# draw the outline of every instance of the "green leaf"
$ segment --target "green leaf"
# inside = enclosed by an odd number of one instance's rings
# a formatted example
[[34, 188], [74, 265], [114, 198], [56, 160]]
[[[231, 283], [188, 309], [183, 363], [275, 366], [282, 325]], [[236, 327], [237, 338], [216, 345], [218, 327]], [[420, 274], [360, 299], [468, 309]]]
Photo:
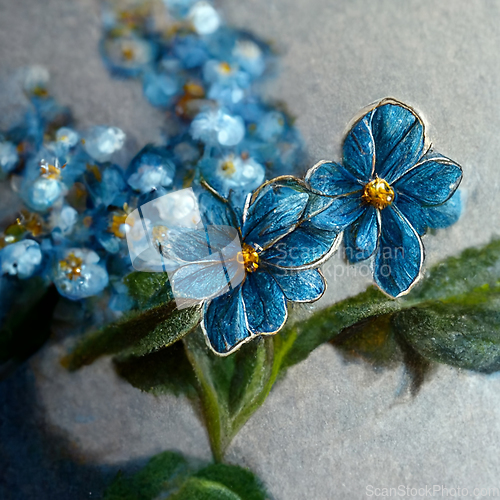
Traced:
[[167, 451], [153, 457], [144, 468], [131, 477], [119, 473], [111, 485], [106, 491], [103, 497], [104, 500], [148, 500], [153, 499], [163, 492], [179, 487], [184, 479], [190, 471], [189, 465], [187, 461], [181, 454], [169, 451]]
[[138, 272], [131, 273], [124, 278], [124, 282], [127, 286], [130, 295], [137, 303], [140, 309], [146, 308], [161, 304], [173, 300], [173, 296], [169, 285], [167, 273], [158, 273]]
[[500, 332], [500, 316], [495, 311], [499, 309], [500, 257], [500, 240], [495, 240], [482, 248], [467, 249], [459, 257], [451, 257], [428, 270], [425, 279], [408, 295], [394, 301], [372, 287], [357, 296], [347, 299], [315, 313], [305, 321], [289, 326], [283, 333], [294, 329], [297, 335], [297, 340], [286, 356], [282, 370], [306, 358], [313, 349], [329, 339], [349, 359], [357, 356], [377, 366], [392, 366], [402, 360], [413, 379], [413, 392], [419, 387], [432, 362], [444, 363], [472, 370], [489, 372], [499, 370]]
[[193, 399], [196, 395], [196, 379], [191, 365], [186, 356], [183, 342], [176, 342], [167, 349], [163, 349], [145, 356], [113, 360], [117, 373], [135, 387], [141, 390], [158, 396], [169, 393], [177, 395], [184, 394]]
[[120, 472], [104, 494], [103, 500], [152, 500], [160, 497], [176, 500], [264, 500], [268, 497], [261, 483], [251, 471], [234, 465], [218, 464], [211, 464], [200, 469], [194, 461], [188, 461], [178, 453], [167, 451], [152, 458], [144, 468], [132, 476], [125, 476]]
[[60, 297], [54, 286], [47, 287], [46, 283], [40, 278], [34, 278], [17, 284], [20, 289], [15, 289], [15, 283], [9, 291], [13, 295], [9, 298], [15, 297], [9, 304], [9, 311], [4, 319], [0, 333], [0, 379], [5, 378], [23, 361], [32, 355], [44, 344], [51, 334], [51, 324], [53, 313]]
[[[394, 327], [421, 356], [429, 360], [475, 371], [490, 373], [500, 370], [500, 292], [491, 291], [487, 293], [475, 293], [464, 296], [459, 303], [441, 302], [429, 303], [422, 306], [404, 310], [394, 316], [393, 321]], [[487, 300], [470, 305], [470, 301], [474, 302], [480, 299]]]
[[178, 310], [174, 301], [169, 302], [140, 312], [130, 313], [121, 320], [109, 325], [98, 331], [92, 333], [84, 338], [71, 354], [63, 360], [63, 364], [72, 370], [77, 369], [93, 362], [102, 355], [119, 354], [123, 357], [130, 356], [141, 356], [169, 346], [193, 330], [199, 323], [201, 319], [201, 307], [194, 307]]
[[172, 500], [264, 500], [268, 498], [261, 484], [250, 471], [239, 467], [223, 464], [212, 464], [201, 470], [188, 479], [177, 493], [168, 498]]

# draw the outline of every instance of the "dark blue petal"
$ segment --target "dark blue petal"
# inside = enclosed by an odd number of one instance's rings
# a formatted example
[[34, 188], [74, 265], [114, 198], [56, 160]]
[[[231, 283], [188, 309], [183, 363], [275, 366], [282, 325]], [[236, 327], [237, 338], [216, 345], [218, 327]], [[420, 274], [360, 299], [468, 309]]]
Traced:
[[423, 205], [440, 205], [450, 198], [457, 188], [462, 178], [462, 171], [461, 167], [447, 158], [440, 156], [427, 157], [426, 155], [422, 160], [394, 182], [393, 186], [397, 191], [412, 197], [418, 201]]
[[418, 202], [413, 198], [402, 193], [398, 193], [395, 204], [408, 221], [415, 229], [419, 235], [425, 234], [428, 226], [428, 215], [426, 209]]
[[199, 209], [202, 220], [205, 225], [217, 225], [238, 227], [240, 224], [234, 211], [228, 201], [219, 195], [206, 184], [192, 186], [197, 197]]
[[287, 317], [287, 311], [285, 295], [273, 277], [266, 270], [259, 270], [254, 273], [248, 273], [242, 287], [242, 293], [249, 330], [254, 334], [273, 334], [280, 330], [285, 324]]
[[390, 184], [418, 162], [424, 151], [424, 126], [421, 120], [415, 112], [399, 103], [382, 101], [372, 112], [371, 128], [375, 146], [375, 173]]
[[448, 201], [441, 205], [432, 207], [426, 207], [425, 209], [427, 213], [428, 219], [427, 223], [429, 228], [445, 228], [457, 222], [460, 217], [462, 210], [461, 192], [458, 189]]
[[362, 190], [350, 194], [340, 196], [331, 199], [332, 203], [327, 208], [317, 215], [313, 216], [310, 221], [314, 226], [321, 229], [337, 231], [338, 232], [343, 230], [352, 223], [366, 210], [367, 206], [361, 200]]
[[326, 289], [326, 283], [324, 278], [318, 270], [311, 269], [297, 272], [295, 271], [286, 271], [275, 268], [274, 271], [271, 267], [269, 271], [278, 283], [283, 292], [288, 300], [296, 302], [312, 302], [317, 300], [322, 296]]
[[311, 168], [308, 172], [305, 179], [312, 189], [329, 196], [335, 196], [349, 193], [360, 189], [360, 184], [355, 176], [350, 173], [350, 172], [340, 165], [332, 162], [323, 162]]
[[372, 135], [371, 124], [373, 111], [365, 115], [355, 124], [346, 137], [343, 146], [343, 165], [358, 179], [368, 182], [372, 176], [374, 169], [376, 152], [374, 139]]
[[462, 205], [460, 191], [457, 190], [451, 198], [441, 205], [433, 206], [423, 206], [414, 199], [403, 194], [399, 194], [396, 201], [396, 205], [403, 214], [420, 235], [425, 234], [427, 228], [445, 228], [457, 222], [462, 212]]
[[424, 256], [422, 244], [420, 238], [415, 230], [395, 206], [385, 208], [381, 212], [381, 234], [380, 241], [374, 264], [374, 279], [378, 286], [386, 293], [392, 297], [396, 297], [408, 291], [419, 275]]
[[347, 228], [344, 234], [345, 239], [346, 255], [347, 259], [352, 263], [358, 262], [368, 258], [376, 251], [380, 231], [379, 212], [376, 208], [370, 206], [360, 218]]
[[278, 179], [265, 185], [255, 193], [245, 215], [242, 230], [242, 236], [246, 243], [260, 246], [264, 249], [291, 231], [298, 223], [305, 210], [309, 200], [309, 195], [302, 186], [295, 182], [289, 182], [289, 177], [284, 181]]
[[252, 335], [247, 326], [242, 296], [241, 286], [224, 295], [215, 298], [205, 305], [205, 309], [202, 326], [213, 350], [220, 354], [227, 354], [229, 353]]
[[307, 267], [312, 266], [317, 267], [332, 254], [335, 250], [339, 241], [340, 235], [338, 231], [330, 231], [317, 228], [310, 223], [306, 221], [293, 231], [261, 254], [261, 258], [265, 261], [284, 268], [290, 269]]

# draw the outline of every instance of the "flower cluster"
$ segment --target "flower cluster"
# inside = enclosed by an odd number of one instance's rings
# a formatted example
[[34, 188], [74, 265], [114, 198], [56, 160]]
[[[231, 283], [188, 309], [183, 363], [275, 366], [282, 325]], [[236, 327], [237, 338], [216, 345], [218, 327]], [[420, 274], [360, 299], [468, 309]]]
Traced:
[[[276, 59], [269, 46], [249, 33], [226, 26], [220, 14], [211, 3], [204, 0], [163, 0], [174, 21], [165, 30], [155, 26], [152, 3], [141, 1], [129, 3], [125, 10], [122, 2], [109, 2], [104, 17], [105, 32], [101, 44], [101, 51], [106, 65], [115, 76], [141, 78], [144, 94], [151, 104], [166, 111], [168, 135], [165, 139], [165, 145], [183, 160], [186, 171], [183, 175], [201, 176], [226, 197], [230, 191], [243, 195], [256, 188], [265, 180], [283, 174], [295, 173], [303, 166], [304, 152], [302, 141], [289, 116], [283, 110], [264, 103], [256, 91], [255, 84], [272, 74]], [[137, 181], [141, 191], [150, 188], [150, 176], [145, 174], [143, 182], [139, 177]]]

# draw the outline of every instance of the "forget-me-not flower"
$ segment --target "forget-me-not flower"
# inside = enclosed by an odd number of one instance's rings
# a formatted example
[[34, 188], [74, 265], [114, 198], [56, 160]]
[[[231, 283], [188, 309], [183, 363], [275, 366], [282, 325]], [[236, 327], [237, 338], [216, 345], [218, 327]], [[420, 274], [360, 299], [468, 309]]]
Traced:
[[358, 262], [374, 256], [373, 268], [375, 283], [390, 296], [397, 297], [407, 292], [419, 277], [424, 257], [424, 251], [420, 236], [429, 228], [445, 227], [456, 221], [460, 212], [460, 200], [454, 194], [462, 179], [462, 168], [451, 160], [432, 151], [426, 141], [424, 124], [416, 112], [407, 106], [392, 99], [384, 99], [358, 120], [348, 134], [344, 142], [342, 165], [331, 162], [320, 162], [307, 173], [306, 180], [312, 189], [329, 197], [332, 204], [311, 221], [317, 228], [345, 230], [345, 242], [347, 257], [351, 263]]

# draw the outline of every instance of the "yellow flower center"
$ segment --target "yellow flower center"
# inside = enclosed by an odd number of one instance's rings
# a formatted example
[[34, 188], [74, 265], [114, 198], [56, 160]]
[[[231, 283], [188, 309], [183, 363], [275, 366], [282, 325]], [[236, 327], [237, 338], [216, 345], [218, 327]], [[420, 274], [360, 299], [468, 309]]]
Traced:
[[221, 166], [221, 169], [223, 172], [225, 176], [230, 177], [235, 174], [236, 168], [234, 164], [234, 163], [231, 159], [227, 159]]
[[395, 195], [393, 188], [383, 179], [377, 177], [365, 185], [362, 196], [363, 201], [371, 205], [380, 210], [385, 208], [393, 203]]
[[[109, 232], [120, 238], [124, 238], [125, 234], [123, 231], [126, 221], [130, 211], [127, 203], [125, 203], [122, 210], [118, 210], [113, 213], [110, 223], [108, 227], [108, 232]], [[129, 221], [130, 226], [133, 226], [133, 219]]]
[[238, 262], [244, 265], [246, 272], [250, 273], [254, 272], [258, 269], [259, 265], [259, 256], [255, 248], [250, 245], [243, 243], [242, 247], [242, 251], [238, 253], [237, 258]]
[[126, 46], [122, 48], [122, 56], [125, 61], [132, 61], [135, 57], [135, 53], [134, 49], [130, 46]]
[[43, 159], [40, 163], [40, 175], [45, 178], [53, 180], [58, 180], [61, 176], [62, 171], [66, 166], [66, 164], [59, 166], [59, 163], [56, 161], [54, 165], [53, 165]]
[[59, 265], [61, 269], [67, 276], [70, 280], [74, 280], [78, 279], [81, 275], [82, 270], [83, 260], [75, 255], [74, 253], [70, 253], [65, 259], [60, 261]]

